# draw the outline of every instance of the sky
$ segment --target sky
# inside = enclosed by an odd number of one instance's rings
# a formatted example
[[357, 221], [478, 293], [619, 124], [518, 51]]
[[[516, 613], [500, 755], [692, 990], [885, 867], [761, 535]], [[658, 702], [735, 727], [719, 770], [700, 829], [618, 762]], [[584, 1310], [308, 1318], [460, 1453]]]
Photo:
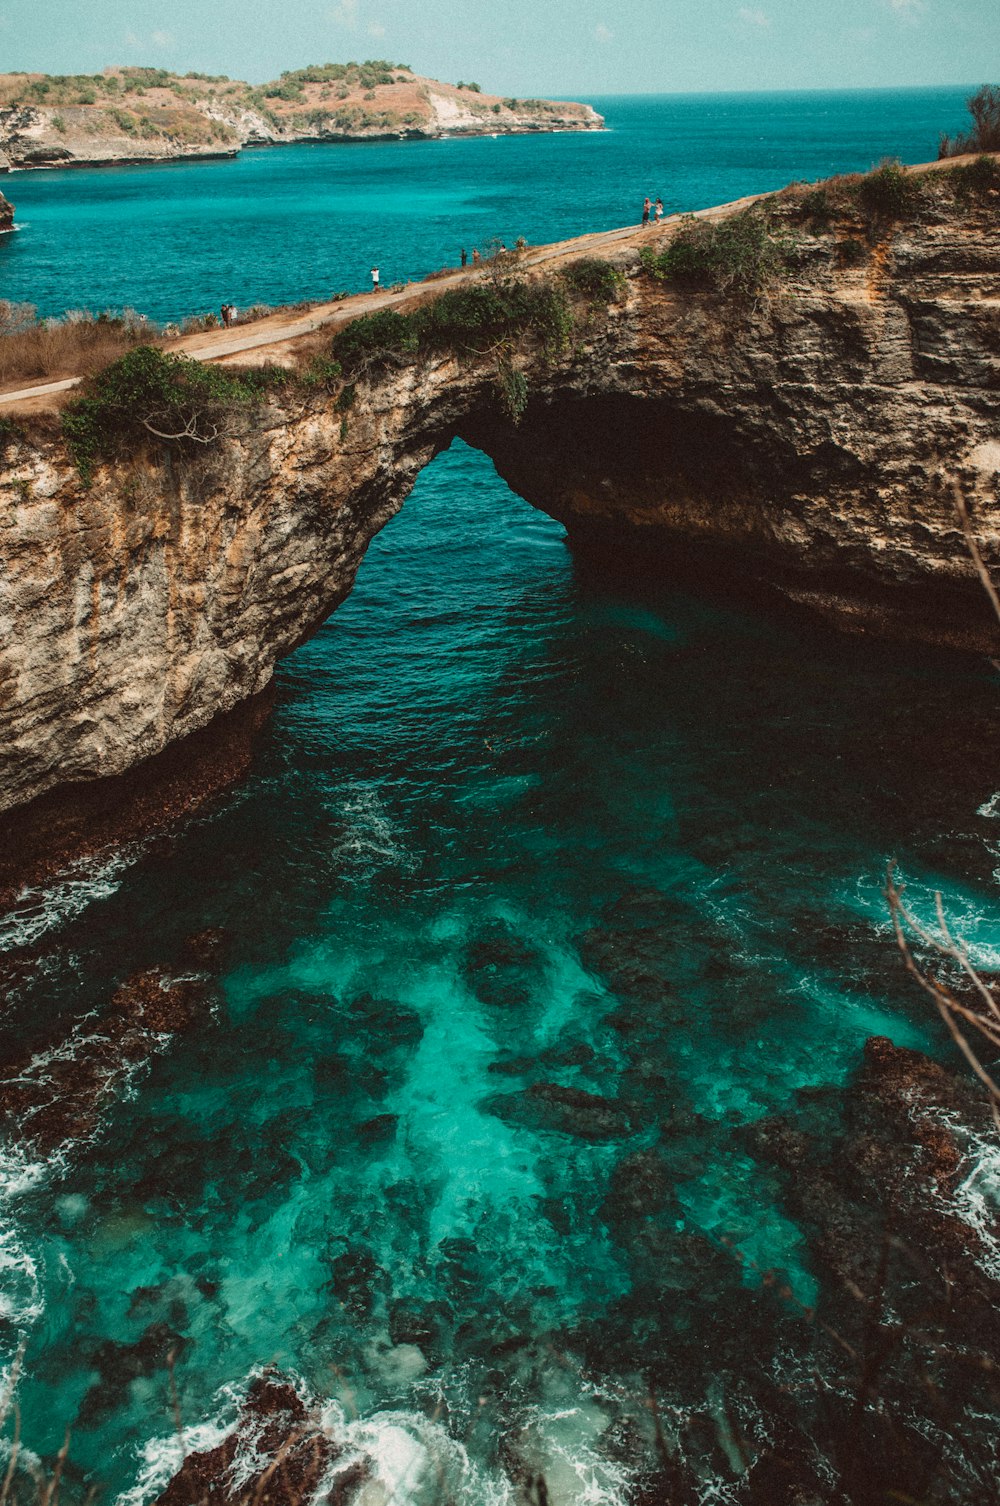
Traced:
[[675, 0], [0, 0], [0, 71], [94, 72], [111, 63], [142, 63], [178, 71], [199, 70], [260, 82], [309, 63], [379, 57], [408, 64], [420, 73], [452, 82], [475, 80], [488, 92], [587, 98], [599, 94], [969, 84], [1000, 81], [1000, 0]]

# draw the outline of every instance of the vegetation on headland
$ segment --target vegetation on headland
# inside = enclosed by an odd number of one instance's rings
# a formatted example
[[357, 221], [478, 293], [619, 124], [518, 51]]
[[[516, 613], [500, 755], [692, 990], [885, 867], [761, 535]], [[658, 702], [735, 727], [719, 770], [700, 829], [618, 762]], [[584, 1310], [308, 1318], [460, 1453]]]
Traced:
[[239, 415], [248, 413], [276, 389], [303, 396], [330, 393], [344, 426], [355, 401], [357, 381], [385, 369], [445, 352], [461, 359], [491, 358], [497, 402], [511, 420], [518, 423], [527, 403], [528, 381], [515, 359], [529, 341], [547, 359], [565, 350], [574, 328], [574, 297], [586, 297], [588, 308], [616, 299], [624, 279], [618, 270], [593, 257], [550, 280], [530, 281], [516, 273], [516, 254], [500, 253], [483, 281], [451, 291], [404, 314], [387, 308], [358, 317], [336, 333], [326, 351], [314, 352], [300, 368], [267, 367], [228, 368], [194, 361], [135, 340], [131, 325], [126, 336], [134, 346], [91, 378], [81, 395], [64, 410], [61, 428], [83, 482], [89, 486], [98, 462], [123, 460], [156, 442], [192, 453], [221, 439]]
[[687, 215], [665, 246], [642, 246], [639, 259], [646, 273], [655, 279], [709, 292], [735, 302], [752, 303], [777, 286], [800, 265], [809, 239], [832, 237], [837, 263], [842, 266], [866, 260], [869, 247], [889, 234], [894, 226], [906, 221], [944, 219], [973, 202], [991, 205], [1000, 189], [1000, 165], [992, 156], [981, 155], [975, 161], [916, 173], [889, 159], [868, 173], [839, 176], [814, 185], [796, 183], [741, 212], [716, 220]]
[[676, 233], [661, 252], [644, 246], [639, 254], [642, 266], [649, 275], [659, 280], [671, 280], [684, 285], [710, 289], [724, 296], [755, 298], [781, 273], [786, 261], [786, 250], [762, 211], [754, 208], [717, 222], [687, 216]]
[[137, 449], [155, 440], [187, 449], [216, 442], [235, 413], [252, 409], [276, 388], [291, 380], [285, 368], [270, 366], [247, 368], [238, 371], [166, 353], [151, 346], [140, 346], [93, 377], [82, 397], [71, 403], [62, 415], [62, 428], [69, 450], [85, 484], [89, 484], [98, 460], [113, 461], [131, 456]]
[[[595, 123], [592, 113], [582, 104], [507, 99], [483, 93], [478, 83], [462, 81], [455, 86], [415, 75], [409, 65], [373, 58], [363, 62], [325, 63], [286, 71], [277, 79], [257, 86], [222, 75], [189, 73], [182, 76], [155, 67], [114, 67], [97, 74], [49, 75], [0, 72], [0, 108], [36, 111], [32, 133], [26, 136], [15, 118], [0, 129], [0, 146], [16, 165], [32, 166], [64, 161], [125, 160], [134, 155], [149, 157], [237, 150], [247, 141], [333, 140], [442, 133], [455, 129], [489, 132], [524, 129], [526, 115], [532, 128], [588, 128]], [[461, 123], [440, 116], [440, 99], [460, 105]]]
[[966, 106], [972, 118], [972, 126], [966, 133], [951, 137], [942, 133], [939, 145], [939, 158], [947, 158], [967, 154], [1000, 151], [1000, 85], [984, 85], [966, 100]]

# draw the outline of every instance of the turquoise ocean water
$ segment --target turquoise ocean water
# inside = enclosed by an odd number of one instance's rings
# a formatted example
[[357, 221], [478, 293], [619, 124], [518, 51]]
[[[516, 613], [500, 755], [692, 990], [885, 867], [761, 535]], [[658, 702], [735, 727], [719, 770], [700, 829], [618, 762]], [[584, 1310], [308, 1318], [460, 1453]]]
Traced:
[[[25, 901], [0, 927], [12, 982], [0, 1035], [9, 1058], [65, 1040], [137, 968], [185, 965], [186, 938], [211, 926], [223, 932], [212, 1011], [129, 1076], [92, 1140], [51, 1165], [25, 1159], [12, 1130], [2, 1162], [0, 1338], [9, 1358], [25, 1344], [19, 1391], [24, 1443], [44, 1460], [73, 1432], [65, 1499], [149, 1500], [175, 1457], [168, 1352], [190, 1441], [210, 1440], [254, 1369], [273, 1361], [326, 1397], [343, 1440], [376, 1452], [385, 1492], [397, 1504], [511, 1502], [511, 1450], [543, 1472], [559, 1506], [629, 1502], [642, 1470], [650, 1374], [665, 1407], [723, 1417], [722, 1375], [752, 1411], [758, 1366], [776, 1373], [802, 1339], [796, 1304], [823, 1302], [822, 1274], [772, 1172], [749, 1153], [744, 1126], [849, 1080], [870, 1034], [942, 1053], [946, 1043], [901, 974], [880, 889], [886, 859], [895, 856], [924, 915], [939, 887], [979, 962], [999, 966], [997, 778], [989, 753], [997, 675], [974, 661], [839, 637], [666, 586], [611, 584], [569, 554], [560, 528], [511, 494], [484, 457], [458, 443], [425, 472], [400, 516], [373, 542], [351, 599], [279, 669], [277, 703], [247, 779], [176, 833]], [[961, 125], [963, 90], [899, 93], [593, 101], [613, 127], [606, 135], [260, 151], [233, 162], [18, 176], [8, 187], [25, 227], [0, 246], [0, 292], [47, 310], [130, 305], [161, 319], [230, 299], [277, 302], [361, 284], [376, 250], [386, 278], [421, 274], [494, 233], [539, 240], [622, 223], [647, 191], [685, 209], [880, 159], [933, 157], [937, 133]], [[993, 1196], [993, 1168], [968, 1164], [967, 1216]], [[710, 1447], [701, 1462], [705, 1502], [731, 1499]], [[794, 1296], [776, 1308], [757, 1272], [782, 1269]]]

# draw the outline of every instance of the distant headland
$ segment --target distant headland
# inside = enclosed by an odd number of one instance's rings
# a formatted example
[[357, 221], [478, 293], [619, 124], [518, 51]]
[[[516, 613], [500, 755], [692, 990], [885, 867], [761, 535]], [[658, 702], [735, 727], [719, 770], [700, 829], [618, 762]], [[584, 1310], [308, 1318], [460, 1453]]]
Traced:
[[602, 129], [604, 121], [588, 104], [486, 95], [475, 82], [444, 83], [415, 74], [408, 66], [374, 59], [363, 63], [328, 63], [283, 73], [277, 81], [257, 86], [226, 77], [191, 73], [181, 76], [153, 67], [110, 67], [95, 75], [0, 74], [0, 172], [29, 168], [152, 161], [237, 154], [244, 146], [297, 142], [339, 142]]

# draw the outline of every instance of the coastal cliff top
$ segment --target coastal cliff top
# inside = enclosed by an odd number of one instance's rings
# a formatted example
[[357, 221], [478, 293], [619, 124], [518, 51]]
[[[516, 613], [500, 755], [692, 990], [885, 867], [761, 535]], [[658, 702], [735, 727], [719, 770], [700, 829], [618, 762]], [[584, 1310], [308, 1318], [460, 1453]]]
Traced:
[[286, 72], [273, 82], [255, 85], [221, 76], [177, 75], [158, 68], [110, 67], [95, 75], [0, 74], [0, 169], [233, 152], [248, 143], [514, 133], [538, 131], [599, 129], [604, 122], [588, 104], [488, 95], [474, 82], [445, 83], [415, 74], [410, 68], [381, 59], [359, 63], [329, 63]]

